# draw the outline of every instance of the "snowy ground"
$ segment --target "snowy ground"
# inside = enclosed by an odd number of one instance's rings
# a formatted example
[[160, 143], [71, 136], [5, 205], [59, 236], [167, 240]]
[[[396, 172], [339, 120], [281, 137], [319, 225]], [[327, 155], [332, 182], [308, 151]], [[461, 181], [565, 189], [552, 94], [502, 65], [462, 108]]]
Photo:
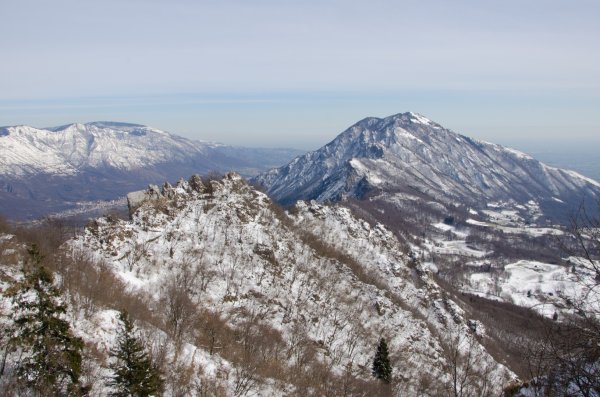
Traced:
[[467, 245], [465, 239], [468, 235], [468, 230], [459, 230], [454, 226], [440, 222], [432, 224], [433, 227], [443, 233], [445, 237], [439, 237], [430, 242], [426, 241], [423, 245], [425, 249], [433, 253], [443, 255], [454, 255], [467, 257], [480, 258], [484, 257], [491, 252], [480, 250], [475, 247]]
[[[546, 316], [552, 317], [555, 313], [572, 312], [573, 308], [567, 302], [578, 303], [585, 298], [588, 304], [593, 304], [594, 296], [587, 295], [589, 283], [593, 281], [591, 272], [582, 265], [583, 261], [579, 260], [578, 265], [559, 265], [533, 261], [521, 260], [520, 261], [506, 265], [503, 272], [499, 277], [487, 272], [474, 273], [470, 276], [469, 284], [464, 290], [487, 297], [493, 297], [514, 303], [519, 306], [531, 308]], [[575, 263], [576, 259], [572, 258], [570, 263]], [[596, 293], [596, 305], [598, 297]]]
[[[480, 220], [470, 218], [466, 220], [466, 225], [460, 228], [440, 222], [431, 224], [439, 234], [424, 245], [425, 250], [434, 254], [468, 258], [474, 258], [469, 262], [463, 262], [470, 270], [465, 284], [460, 287], [464, 291], [491, 299], [511, 302], [519, 306], [531, 308], [548, 317], [553, 317], [555, 313], [574, 313], [574, 306], [597, 310], [600, 305], [600, 296], [589, 296], [589, 290], [594, 284], [595, 273], [590, 269], [589, 262], [578, 258], [568, 258], [564, 260], [557, 258], [561, 263], [555, 264], [529, 260], [516, 260], [507, 264], [497, 259], [483, 259], [494, 253], [466, 243], [470, 231], [470, 226], [487, 228], [515, 235], [523, 235], [535, 238], [546, 236], [562, 236], [566, 233], [559, 228], [541, 227], [526, 224], [524, 217], [536, 217], [540, 208], [532, 201], [518, 208], [508, 203], [488, 203], [488, 209], [477, 211], [470, 209], [470, 216], [477, 216]], [[430, 263], [428, 268], [435, 269], [439, 267], [434, 263]]]
[[495, 223], [478, 221], [473, 219], [467, 219], [467, 223], [472, 225], [479, 226], [487, 227], [499, 230], [505, 233], [516, 234], [527, 234], [534, 237], [537, 237], [545, 235], [551, 235], [558, 236], [565, 235], [563, 231], [557, 228], [552, 228], [529, 226], [521, 226], [515, 227], [507, 226], [503, 226]]
[[[85, 251], [106, 265], [127, 287], [154, 302], [160, 302], [169, 281], [187, 267], [191, 273], [212, 277], [203, 289], [194, 284], [190, 289], [193, 302], [239, 324], [249, 321], [252, 313], [262, 313], [261, 324], [278, 332], [286, 342], [305, 337], [318, 348], [318, 360], [340, 375], [350, 362], [368, 378], [374, 342], [384, 333], [390, 347], [411, 364], [404, 372], [417, 380], [421, 373], [429, 373], [443, 380], [441, 342], [436, 335], [456, 331], [469, 333], [462, 311], [454, 302], [442, 301], [439, 287], [424, 268], [413, 269], [407, 266], [408, 258], [393, 233], [381, 225], [372, 225], [353, 216], [347, 208], [309, 203], [299, 203], [293, 216], [274, 213], [266, 196], [249, 188], [238, 176], [230, 175], [224, 180], [212, 183], [212, 194], [192, 193], [186, 184], [165, 190], [164, 196], [141, 207], [130, 222], [100, 219], [70, 245], [73, 249]], [[496, 362], [480, 347], [485, 363], [494, 366], [495, 379], [505, 379], [510, 372]], [[436, 248], [465, 252], [478, 257], [480, 252], [458, 244]], [[464, 232], [453, 230], [454, 236], [465, 238]]]

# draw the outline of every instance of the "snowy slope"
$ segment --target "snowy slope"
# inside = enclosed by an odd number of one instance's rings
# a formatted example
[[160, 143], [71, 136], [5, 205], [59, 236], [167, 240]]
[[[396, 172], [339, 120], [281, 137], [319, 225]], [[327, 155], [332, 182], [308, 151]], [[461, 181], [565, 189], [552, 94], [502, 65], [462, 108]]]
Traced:
[[244, 175], [252, 175], [287, 161], [300, 152], [286, 149], [259, 149], [241, 148], [186, 139], [157, 129], [141, 125], [111, 122], [95, 122], [84, 124], [72, 124], [54, 128], [40, 129], [27, 126], [20, 126], [0, 128], [0, 213], [13, 217], [34, 217], [57, 211], [75, 209], [80, 201], [114, 200], [128, 192], [146, 187], [148, 183], [160, 183], [197, 173], [238, 171]]
[[[427, 376], [440, 386], [450, 381], [444, 348], [449, 335], [460, 335], [474, 342], [471, 353], [478, 357], [480, 368], [488, 370], [492, 387], [496, 392], [512, 374], [492, 358], [469, 330], [463, 310], [442, 294], [429, 272], [412, 262], [392, 233], [381, 225], [372, 226], [354, 217], [347, 208], [323, 206], [315, 203], [299, 203], [292, 216], [274, 207], [267, 196], [251, 188], [237, 174], [230, 174], [224, 179], [204, 185], [197, 179], [164, 188], [162, 192], [148, 191], [146, 201], [138, 208], [130, 222], [106, 218], [98, 219], [86, 229], [85, 234], [69, 243], [74, 255], [84, 254], [103, 264], [132, 290], [149, 301], [151, 306], [159, 303], [171, 280], [186, 274], [196, 277], [188, 285], [189, 296], [198, 307], [215, 313], [234, 326], [256, 320], [263, 326], [277, 331], [291, 350], [300, 338], [305, 346], [315, 346], [315, 359], [336, 374], [342, 374], [350, 367], [359, 379], [369, 380], [373, 348], [382, 335], [387, 338], [404, 393], [413, 394]], [[297, 355], [287, 355], [285, 366], [300, 366]], [[283, 389], [261, 394], [261, 383], [253, 395], [286, 395]], [[429, 394], [439, 395], [440, 389]]]
[[460, 203], [483, 209], [488, 201], [505, 201], [523, 205], [531, 200], [538, 202], [545, 215], [551, 216], [566, 212], [580, 204], [582, 200], [595, 201], [600, 197], [600, 183], [571, 171], [550, 167], [519, 151], [494, 144], [475, 140], [452, 132], [416, 113], [403, 113], [384, 118], [367, 118], [352, 126], [322, 148], [299, 157], [287, 165], [264, 173], [255, 179], [275, 198], [286, 205], [300, 199], [335, 200], [348, 196], [361, 198], [368, 193], [408, 193], [448, 203]]

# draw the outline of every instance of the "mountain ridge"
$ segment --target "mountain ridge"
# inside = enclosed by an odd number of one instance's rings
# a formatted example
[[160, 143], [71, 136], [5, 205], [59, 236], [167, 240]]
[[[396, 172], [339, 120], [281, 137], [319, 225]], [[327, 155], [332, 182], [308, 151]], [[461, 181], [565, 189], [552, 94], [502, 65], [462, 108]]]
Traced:
[[31, 218], [74, 208], [81, 202], [101, 200], [113, 200], [125, 196], [128, 192], [141, 189], [152, 183], [160, 184], [166, 180], [171, 182], [198, 173], [237, 171], [246, 176], [254, 175], [264, 170], [284, 163], [302, 152], [294, 149], [268, 149], [235, 147], [216, 143], [192, 140], [164, 131], [139, 124], [104, 121], [86, 123], [75, 123], [44, 129], [27, 126], [3, 127], [0, 131], [0, 213], [18, 218]]
[[422, 265], [413, 263], [393, 234], [381, 224], [372, 225], [354, 216], [348, 208], [300, 202], [292, 215], [277, 208], [266, 195], [249, 186], [238, 174], [230, 173], [222, 179], [203, 181], [196, 177], [160, 189], [148, 190], [144, 201], [133, 213], [130, 221], [102, 218], [91, 222], [84, 233], [69, 243], [74, 252], [85, 252], [108, 269], [132, 289], [155, 299], [156, 292], [166, 290], [170, 279], [185, 271], [197, 277], [184, 291], [189, 291], [191, 299], [236, 324], [244, 324], [254, 318], [267, 329], [276, 329], [289, 345], [301, 335], [311, 345], [317, 346], [316, 358], [327, 364], [335, 374], [351, 366], [359, 379], [369, 380], [373, 345], [382, 334], [386, 336], [395, 357], [403, 357], [411, 366], [402, 368], [407, 394], [413, 394], [423, 374], [432, 374], [446, 382], [447, 374], [443, 350], [445, 333], [450, 333], [472, 341], [472, 351], [483, 369], [488, 370], [495, 391], [515, 374], [496, 361], [477, 339], [485, 336], [470, 329], [468, 314], [444, 295], [431, 274]]
[[[522, 204], [532, 200], [541, 201], [550, 217], [555, 217], [559, 211], [567, 212], [583, 201], [595, 201], [600, 198], [600, 183], [575, 172], [548, 166], [517, 150], [460, 135], [416, 113], [406, 112], [383, 118], [368, 117], [352, 125], [323, 147], [298, 157], [288, 164], [257, 176], [254, 181], [260, 184], [282, 204], [290, 204], [299, 199], [323, 201], [342, 199], [347, 196], [358, 197], [369, 192], [381, 191], [390, 193], [412, 191], [451, 203], [460, 203], [481, 207], [485, 202], [502, 200]], [[564, 208], [555, 208], [562, 202]]]

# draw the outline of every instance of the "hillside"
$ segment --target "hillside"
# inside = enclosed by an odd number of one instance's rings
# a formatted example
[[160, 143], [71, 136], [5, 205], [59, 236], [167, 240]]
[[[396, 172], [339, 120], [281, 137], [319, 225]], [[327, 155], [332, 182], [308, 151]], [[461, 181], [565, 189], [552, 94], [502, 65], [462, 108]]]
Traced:
[[[226, 395], [340, 395], [345, 388], [353, 395], [380, 395], [371, 375], [371, 364], [379, 337], [387, 338], [393, 365], [395, 391], [402, 394], [441, 395], [451, 388], [453, 371], [468, 373], [467, 389], [495, 395], [513, 375], [486, 350], [486, 330], [440, 289], [429, 271], [422, 267], [388, 229], [381, 225], [371, 225], [354, 217], [348, 208], [299, 203], [292, 215], [279, 210], [265, 195], [251, 188], [235, 173], [221, 180], [203, 181], [196, 177], [148, 196], [129, 221], [103, 217], [90, 223], [83, 234], [66, 243], [63, 253], [80, 264], [62, 268], [71, 301], [70, 320], [76, 333], [101, 357], [105, 357], [114, 339], [116, 309], [127, 308], [138, 320], [153, 347], [160, 346], [170, 389], [175, 387], [182, 370], [190, 370], [188, 384], [210, 384], [223, 389]], [[97, 373], [108, 373], [104, 358], [93, 362]], [[6, 275], [19, 274], [5, 259], [2, 266]], [[465, 363], [453, 361], [453, 352], [467, 358]], [[244, 393], [239, 393], [240, 382], [247, 382]], [[107, 387], [98, 380], [95, 391]], [[104, 283], [96, 277], [104, 273]]]

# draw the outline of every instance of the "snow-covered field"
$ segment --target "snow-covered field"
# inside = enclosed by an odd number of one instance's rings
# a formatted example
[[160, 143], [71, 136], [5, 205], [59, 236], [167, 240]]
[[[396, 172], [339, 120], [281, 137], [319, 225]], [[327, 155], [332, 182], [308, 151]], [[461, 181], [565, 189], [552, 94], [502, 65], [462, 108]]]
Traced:
[[479, 226], [487, 227], [499, 230], [505, 233], [516, 234], [527, 234], [536, 237], [547, 235], [558, 236], [564, 235], [563, 231], [557, 228], [522, 226], [515, 227], [505, 226], [489, 222], [485, 222], [479, 221], [472, 219], [468, 219], [466, 222], [472, 225]]
[[586, 261], [579, 258], [570, 258], [568, 264], [561, 265], [523, 260], [506, 265], [503, 272], [499, 276], [488, 272], [474, 273], [470, 276], [469, 283], [465, 290], [487, 297], [495, 297], [523, 307], [531, 308], [543, 315], [553, 317], [554, 313], [568, 312], [572, 314], [574, 305], [591, 310], [599, 310], [600, 297], [596, 291], [590, 291], [589, 287], [593, 285], [593, 279], [594, 275], [586, 265]]

